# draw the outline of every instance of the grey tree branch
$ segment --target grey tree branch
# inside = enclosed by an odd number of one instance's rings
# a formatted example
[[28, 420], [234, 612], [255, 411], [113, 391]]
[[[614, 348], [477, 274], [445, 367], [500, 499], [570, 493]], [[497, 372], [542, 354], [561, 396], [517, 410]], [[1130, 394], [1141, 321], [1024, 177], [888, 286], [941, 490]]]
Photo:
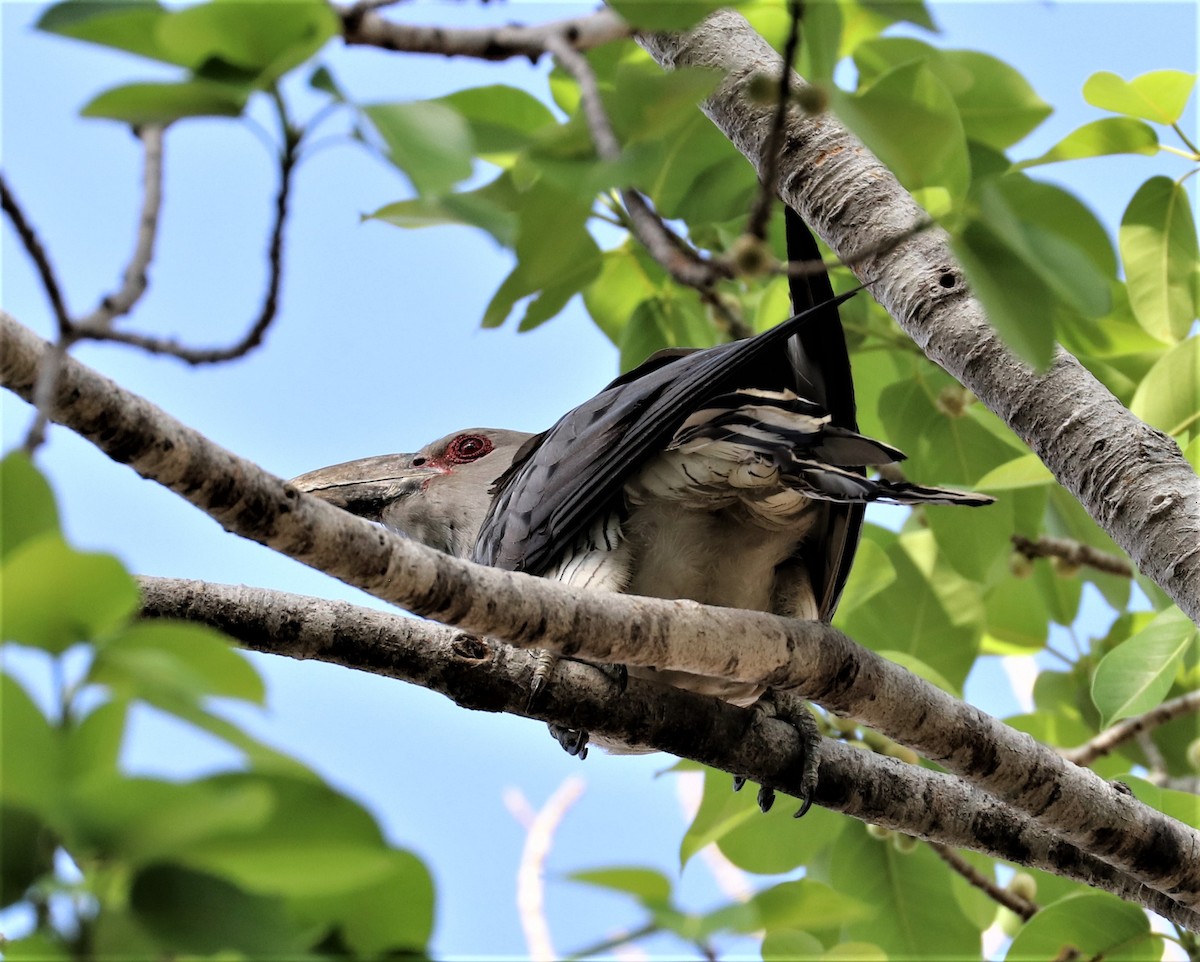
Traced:
[[438, 54], [446, 56], [467, 56], [489, 60], [501, 60], [513, 57], [526, 57], [535, 62], [548, 50], [548, 38], [562, 36], [574, 49], [583, 50], [631, 36], [632, 30], [618, 15], [606, 8], [589, 15], [532, 26], [506, 26], [491, 28], [451, 28], [420, 26], [391, 22], [359, 4], [352, 6], [335, 6], [335, 10], [342, 19], [344, 41], [350, 45], [367, 45], [395, 51]]
[[[527, 702], [536, 655], [438, 625], [344, 603], [243, 586], [217, 585], [183, 579], [140, 577], [144, 616], [188, 619], [216, 627], [251, 649], [302, 659], [321, 660], [414, 683], [442, 693], [464, 708], [512, 713], [635, 741], [715, 767], [773, 781], [783, 791], [798, 791], [799, 773], [794, 764], [798, 738], [785, 722], [708, 697], [631, 678], [622, 693], [602, 674], [576, 662], [561, 662], [553, 684], [532, 708]], [[971, 849], [1097, 886], [1188, 925], [1200, 921], [1200, 915], [1038, 828], [1031, 819], [953, 777], [825, 738], [816, 804], [940, 844]]]
[[[968, 387], [1029, 446], [1146, 576], [1157, 582], [1192, 619], [1200, 623], [1200, 481], [1173, 440], [1138, 420], [1072, 356], [1060, 351], [1047, 371], [1035, 372], [1002, 343], [969, 290], [943, 231], [930, 229], [870, 258], [854, 259], [854, 271], [882, 305], [930, 358]], [[781, 194], [840, 258], [910, 231], [925, 215], [888, 170], [831, 115], [807, 116], [793, 110], [779, 160]], [[709, 117], [760, 172], [767, 166], [766, 147], [773, 111], [746, 96], [751, 77], [780, 71], [780, 56], [735, 12], [719, 10], [689, 34], [640, 35], [639, 41], [666, 69], [689, 66], [720, 70], [727, 78], [702, 106]]]
[[1016, 550], [1029, 559], [1046, 558], [1059, 558], [1074, 566], [1088, 566], [1104, 572], [1127, 578], [1133, 577], [1133, 567], [1126, 559], [1101, 551], [1083, 543], [1069, 539], [1044, 536], [1033, 539], [1018, 534], [1012, 536], [1011, 540]]
[[1108, 754], [1124, 743], [1182, 716], [1200, 711], [1200, 692], [1191, 692], [1182, 696], [1164, 702], [1148, 712], [1118, 722], [1081, 746], [1063, 753], [1064, 757], [1078, 765], [1089, 765], [1095, 760]]
[[[575, 592], [559, 583], [475, 565], [436, 552], [307, 495], [218, 446], [139, 397], [68, 356], [57, 379], [50, 414], [115, 459], [179, 494], [230, 530], [421, 615], [524, 647], [544, 648], [602, 663], [621, 663], [687, 671], [792, 690], [841, 715], [856, 718], [1030, 815], [1044, 828], [1192, 909], [1200, 905], [1200, 833], [1141, 803], [1035, 741], [861, 647], [829, 625], [779, 618], [766, 614], [600, 592]], [[28, 400], [50, 345], [0, 311], [0, 383]]]
[[104, 297], [92, 312], [76, 322], [76, 328], [98, 331], [106, 329], [113, 320], [128, 313], [136, 304], [147, 288], [147, 272], [154, 253], [162, 200], [163, 158], [164, 127], [158, 125], [147, 125], [136, 130], [144, 148], [143, 197], [135, 237], [134, 250], [123, 273], [123, 282], [118, 290]]

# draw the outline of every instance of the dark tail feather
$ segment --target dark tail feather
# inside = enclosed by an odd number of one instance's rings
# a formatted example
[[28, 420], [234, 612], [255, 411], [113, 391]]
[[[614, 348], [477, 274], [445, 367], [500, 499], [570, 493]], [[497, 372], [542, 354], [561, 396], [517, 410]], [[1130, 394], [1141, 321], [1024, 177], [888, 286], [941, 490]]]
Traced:
[[921, 486], [910, 482], [893, 482], [882, 479], [875, 480], [876, 494], [873, 500], [886, 501], [905, 505], [928, 504], [938, 504], [977, 507], [994, 503], [995, 499], [986, 495], [946, 488]]

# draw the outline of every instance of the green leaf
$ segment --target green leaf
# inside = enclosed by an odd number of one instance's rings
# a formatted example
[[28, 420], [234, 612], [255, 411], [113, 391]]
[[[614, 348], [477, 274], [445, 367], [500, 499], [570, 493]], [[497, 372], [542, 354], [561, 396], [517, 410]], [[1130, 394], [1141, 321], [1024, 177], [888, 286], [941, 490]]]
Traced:
[[443, 193], [472, 173], [474, 146], [469, 125], [458, 112], [445, 104], [432, 101], [415, 101], [403, 103], [379, 104], [365, 107], [364, 111], [382, 137], [387, 147], [389, 160], [409, 177], [415, 189], [423, 195]]
[[115, 629], [137, 610], [139, 598], [136, 584], [118, 560], [110, 555], [77, 552], [66, 544], [55, 531], [27, 541], [7, 556], [0, 570], [4, 590], [0, 595], [0, 628], [5, 639], [58, 653], [78, 642], [93, 639]]
[[991, 321], [1010, 345], [1039, 367], [1049, 363], [1055, 341], [1054, 320], [1059, 317], [1099, 318], [1110, 309], [1110, 283], [1115, 271], [1115, 260], [1105, 231], [1093, 215], [1077, 199], [1062, 189], [1032, 180], [1021, 174], [1009, 174], [980, 182], [974, 192], [974, 209], [953, 244]]
[[0, 460], [0, 560], [14, 549], [37, 536], [58, 530], [58, 516], [53, 492], [45, 478], [24, 452], [14, 451]]
[[1162, 702], [1175, 679], [1180, 661], [1188, 647], [1194, 643], [1197, 633], [1195, 625], [1177, 608], [1171, 608], [1158, 615], [1146, 626], [1103, 657], [1096, 669], [1092, 684], [1092, 699], [1102, 715], [1101, 727], [1107, 727], [1116, 721], [1148, 711]]
[[163, 124], [187, 116], [239, 116], [244, 108], [248, 94], [246, 89], [202, 80], [178, 83], [136, 83], [110, 89], [93, 98], [81, 110], [81, 116], [111, 119], [134, 125]]
[[839, 604], [839, 611], [844, 614], [864, 603], [892, 584], [896, 579], [896, 571], [886, 553], [873, 541], [864, 540], [859, 545], [842, 598]]
[[853, 95], [831, 90], [831, 103], [838, 115], [896, 175], [910, 191], [932, 188], [944, 188], [953, 202], [965, 197], [970, 177], [970, 168], [962, 119], [950, 92], [929, 66], [915, 61], [896, 67], [880, 75], [866, 88]]
[[1183, 187], [1165, 176], [1156, 176], [1145, 182], [1135, 194], [1123, 215], [1119, 235], [1119, 242], [1131, 305], [1138, 322], [1147, 332], [1163, 341], [1177, 341], [1186, 336], [1197, 313], [1193, 287], [1193, 277], [1200, 254], [1189, 197]]
[[1166, 788], [1153, 784], [1134, 774], [1124, 773], [1118, 779], [1131, 788], [1138, 799], [1171, 817], [1200, 830], [1200, 800], [1195, 793]]
[[861, 900], [822, 883], [808, 878], [780, 883], [755, 894], [748, 904], [753, 913], [743, 931], [773, 930], [778, 928], [808, 930], [827, 928], [870, 918], [873, 914], [872, 908]]
[[595, 280], [581, 292], [584, 303], [596, 326], [615, 344], [619, 344], [623, 332], [638, 306], [657, 291], [663, 281], [663, 272], [654, 265], [648, 265], [630, 239], [619, 247], [603, 253], [601, 269]]
[[207, 780], [213, 785], [259, 785], [271, 791], [274, 803], [269, 821], [252, 834], [202, 839], [175, 853], [178, 862], [225, 877], [249, 891], [307, 898], [338, 894], [379, 884], [394, 871], [394, 862], [376, 822], [360, 805], [311, 778], [296, 778], [279, 775], [250, 777], [238, 773]]
[[[54, 863], [55, 837], [41, 819], [27, 808], [0, 803], [0, 849], [5, 857], [0, 861], [0, 907], [6, 907], [21, 899], [32, 884], [53, 871]], [[11, 943], [7, 943], [4, 948], [7, 959]]]
[[93, 778], [116, 777], [118, 770], [118, 759], [125, 732], [128, 709], [127, 703], [119, 699], [101, 704], [79, 721], [66, 728], [63, 734], [63, 761], [65, 777], [74, 783]]
[[[819, 940], [807, 932], [784, 929], [778, 929], [767, 932], [762, 942], [761, 951], [763, 962], [797, 962], [801, 960], [826, 958], [824, 947]], [[852, 957], [862, 962], [887, 962], [887, 956], [880, 950], [876, 955], [858, 954]], [[833, 6], [819, 3], [818, 7]]]
[[391, 870], [376, 882], [347, 894], [324, 900], [325, 910], [340, 920], [345, 940], [364, 958], [382, 958], [397, 954], [424, 955], [433, 930], [435, 899], [433, 880], [428, 869], [417, 857], [403, 850], [394, 850], [388, 853]]
[[611, 0], [610, 6], [635, 29], [646, 31], [674, 31], [688, 29], [716, 9], [738, 5], [727, 0], [675, 0], [665, 3], [660, 0]]
[[505, 158], [522, 150], [532, 142], [534, 134], [541, 129], [556, 123], [553, 113], [540, 101], [524, 90], [504, 85], [491, 85], [467, 89], [430, 101], [450, 107], [465, 120], [470, 129], [478, 155], [494, 163], [503, 163]]
[[944, 864], [928, 847], [920, 846], [906, 854], [900, 854], [892, 844], [871, 837], [864, 826], [855, 824], [843, 831], [832, 853], [830, 880], [836, 890], [849, 894], [874, 910], [867, 918], [847, 922], [840, 930], [841, 941], [868, 941], [882, 947], [891, 958], [971, 958], [980, 955], [979, 931], [967, 920], [956, 902]]
[[410, 229], [447, 224], [460, 224], [479, 227], [488, 232], [502, 246], [511, 247], [515, 244], [518, 222], [517, 211], [521, 199], [513, 185], [511, 177], [506, 171], [488, 184], [474, 190], [437, 196], [420, 197], [386, 205], [365, 218], [381, 220], [399, 227]]
[[1020, 170], [1034, 166], [1080, 159], [1121, 154], [1138, 154], [1152, 156], [1158, 153], [1158, 138], [1154, 129], [1142, 121], [1126, 117], [1110, 117], [1090, 122], [1076, 129], [1040, 156], [1020, 162], [1015, 167]]
[[136, 697], [168, 708], [178, 701], [197, 703], [207, 697], [227, 697], [263, 704], [264, 688], [261, 678], [247, 659], [231, 647], [230, 641], [214, 629], [198, 624], [161, 620], [147, 620], [131, 625], [98, 647], [88, 680], [105, 685], [126, 697]]
[[218, 953], [234, 953], [257, 957], [301, 956], [308, 935], [292, 919], [283, 898], [251, 894], [222, 877], [168, 862], [160, 862], [141, 869], [133, 878], [129, 892], [130, 909], [137, 920], [164, 945], [170, 954], [200, 955], [207, 956]]
[[1040, 651], [1046, 644], [1049, 628], [1049, 615], [1037, 583], [1031, 578], [1008, 578], [1001, 579], [985, 596], [986, 624], [987, 633], [981, 647], [984, 654], [1026, 654]]
[[1156, 362], [1139, 385], [1130, 404], [1131, 412], [1153, 426], [1175, 436], [1189, 430], [1195, 430], [1200, 419], [1200, 336], [1194, 336], [1174, 346]]
[[251, 776], [236, 776], [223, 782], [211, 779], [177, 783], [145, 778], [128, 778], [114, 773], [106, 777], [94, 777], [76, 784], [70, 795], [75, 845], [84, 850], [117, 857], [134, 864], [149, 864], [215, 840], [234, 838], [249, 844], [270, 820], [275, 802], [270, 788], [259, 783]]
[[66, 0], [49, 7], [41, 16], [36, 25], [40, 30], [122, 50], [150, 58], [178, 65], [187, 65], [162, 44], [157, 33], [158, 25], [172, 15], [153, 0], [116, 0], [100, 4], [92, 0]]
[[45, 817], [61, 798], [61, 749], [58, 734], [21, 684], [7, 674], [0, 674], [0, 746], [2, 750], [3, 778], [0, 782], [0, 793], [6, 801]]
[[660, 906], [668, 903], [671, 897], [672, 888], [670, 880], [660, 872], [646, 868], [634, 867], [615, 867], [570, 873], [567, 877], [574, 881], [593, 886], [632, 895], [641, 903], [654, 906]]
[[1168, 125], [1179, 121], [1195, 83], [1196, 75], [1176, 70], [1161, 70], [1143, 74], [1127, 82], [1112, 72], [1098, 72], [1089, 77], [1083, 88], [1084, 99], [1091, 105], [1117, 113]]
[[1149, 919], [1142, 909], [1107, 893], [1082, 890], [1044, 907], [1019, 930], [1005, 957], [1006, 962], [1041, 961], [1073, 955], [1083, 958], [1126, 959], [1158, 959], [1161, 955], [1162, 941], [1151, 937]]
[[200, 76], [262, 87], [310, 58], [340, 30], [340, 21], [328, 5], [317, 0], [285, 0], [281, 2], [247, 2], [243, 0], [199, 4], [175, 11], [157, 24], [156, 36], [173, 61], [187, 64]]
[[1054, 482], [1054, 477], [1042, 461], [1036, 454], [1030, 453], [1013, 459], [991, 470], [976, 482], [976, 487], [984, 491], [1002, 491], [1041, 486]]
[[965, 135], [970, 139], [1001, 150], [1022, 139], [1042, 122], [1051, 112], [1050, 106], [1038, 96], [1020, 73], [1007, 64], [987, 54], [969, 50], [940, 50], [914, 38], [884, 37], [861, 44], [854, 50], [854, 61], [859, 70], [859, 85], [870, 84], [883, 73], [900, 65], [915, 62], [923, 63], [944, 85], [957, 105]]

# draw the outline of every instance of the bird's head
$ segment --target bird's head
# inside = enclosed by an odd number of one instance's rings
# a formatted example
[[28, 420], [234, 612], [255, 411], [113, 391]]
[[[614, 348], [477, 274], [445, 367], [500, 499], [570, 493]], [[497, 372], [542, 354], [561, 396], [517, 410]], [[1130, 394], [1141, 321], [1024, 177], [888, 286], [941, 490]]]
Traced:
[[461, 557], [469, 557], [492, 500], [491, 484], [508, 469], [519, 449], [532, 435], [500, 429], [474, 428], [455, 432], [429, 444], [415, 453], [375, 456], [318, 469], [290, 480], [296, 487], [366, 519], [377, 522], [439, 550]]

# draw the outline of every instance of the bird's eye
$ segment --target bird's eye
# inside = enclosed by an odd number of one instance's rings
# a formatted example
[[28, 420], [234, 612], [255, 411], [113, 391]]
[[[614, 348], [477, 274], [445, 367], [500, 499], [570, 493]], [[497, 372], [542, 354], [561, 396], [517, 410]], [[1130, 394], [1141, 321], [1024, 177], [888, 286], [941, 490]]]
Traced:
[[427, 462], [427, 458], [423, 456], [418, 456], [413, 458], [412, 465], [415, 467], [423, 466]]
[[462, 435], [453, 439], [447, 447], [446, 460], [456, 463], [466, 463], [476, 460], [490, 452], [494, 446], [488, 438], [477, 435]]

